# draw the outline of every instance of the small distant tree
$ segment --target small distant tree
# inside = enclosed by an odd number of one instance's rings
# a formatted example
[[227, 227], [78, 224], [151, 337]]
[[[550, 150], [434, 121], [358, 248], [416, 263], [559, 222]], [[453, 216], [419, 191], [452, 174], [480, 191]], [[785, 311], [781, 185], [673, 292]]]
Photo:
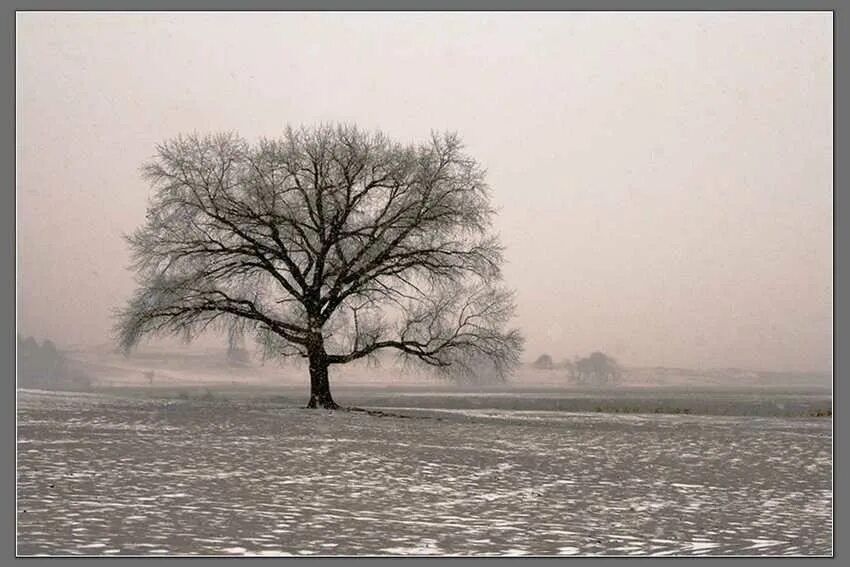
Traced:
[[66, 381], [70, 375], [65, 355], [56, 346], [50, 339], [44, 339], [40, 345], [34, 337], [18, 338], [18, 379], [23, 384], [38, 384], [45, 386]]
[[502, 246], [490, 229], [493, 212], [483, 169], [465, 152], [457, 135], [434, 135], [424, 144], [401, 145], [378, 133], [367, 133], [353, 126], [321, 126], [316, 128], [288, 129], [280, 139], [251, 144], [233, 134], [181, 137], [158, 146], [155, 158], [142, 168], [155, 191], [144, 225], [128, 237], [140, 286], [119, 317], [117, 328], [120, 344], [128, 350], [147, 334], [176, 333], [191, 339], [211, 326], [254, 335], [268, 356], [301, 356], [309, 362], [311, 389], [308, 407], [337, 408], [330, 391], [329, 368], [389, 350], [453, 376], [485, 370], [489, 376], [503, 377], [517, 363], [523, 340], [517, 330], [505, 328], [514, 313], [513, 293], [501, 284]]
[[601, 352], [597, 351], [587, 357], [576, 360], [573, 366], [572, 374], [576, 382], [583, 384], [605, 385], [610, 384], [616, 384], [619, 380], [621, 376], [621, 370], [619, 365], [615, 359]]
[[537, 358], [533, 364], [533, 367], [539, 369], [550, 370], [554, 367], [553, 360], [551, 356], [547, 354], [542, 354]]

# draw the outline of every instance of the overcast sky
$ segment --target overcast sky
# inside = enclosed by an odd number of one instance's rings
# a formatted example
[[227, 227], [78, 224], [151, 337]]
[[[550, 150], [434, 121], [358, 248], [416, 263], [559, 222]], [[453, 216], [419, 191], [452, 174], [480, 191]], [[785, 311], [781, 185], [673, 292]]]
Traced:
[[120, 236], [143, 222], [148, 190], [137, 171], [157, 143], [181, 133], [235, 130], [248, 138], [278, 135], [284, 126], [346, 120], [405, 141], [424, 140], [432, 129], [458, 131], [470, 151], [487, 169], [494, 202], [501, 210], [495, 225], [507, 247], [506, 280], [518, 291], [518, 324], [527, 338], [526, 360], [545, 352], [557, 359], [601, 349], [627, 364], [791, 370], [829, 370], [832, 350], [832, 119], [832, 16], [828, 13], [644, 13], [258, 13], [180, 14], [18, 13], [17, 35], [18, 333], [50, 338], [62, 345], [107, 342], [113, 313], [134, 289], [127, 248]]

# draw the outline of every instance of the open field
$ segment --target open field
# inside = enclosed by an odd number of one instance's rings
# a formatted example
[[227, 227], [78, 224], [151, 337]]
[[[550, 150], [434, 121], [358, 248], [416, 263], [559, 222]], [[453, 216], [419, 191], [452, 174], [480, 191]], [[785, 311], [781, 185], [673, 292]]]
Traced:
[[[832, 398], [830, 389], [818, 388], [640, 387], [619, 387], [613, 388], [504, 385], [490, 385], [479, 388], [453, 386], [449, 384], [414, 384], [342, 385], [333, 388], [334, 398], [344, 406], [448, 409], [486, 409], [532, 411], [683, 414], [704, 415], [799, 417], [830, 416], [832, 409]], [[256, 400], [294, 406], [305, 405], [310, 388], [306, 382], [302, 384], [271, 385], [266, 384], [214, 383], [146, 386], [97, 387], [91, 391], [97, 393], [146, 399], [153, 398], [215, 400]]]
[[[832, 554], [831, 418], [685, 415], [577, 412], [563, 408], [495, 408], [492, 399], [522, 400], [522, 396], [479, 397], [480, 407], [458, 407], [460, 396], [384, 395], [385, 415], [300, 409], [301, 396], [228, 395], [217, 389], [206, 399], [152, 398], [141, 390], [106, 394], [18, 391], [18, 554], [255, 554], [384, 555], [419, 554], [499, 555], [521, 554], [706, 555]], [[341, 403], [380, 402], [375, 392], [337, 392]], [[615, 402], [627, 408], [643, 402], [632, 396]]]

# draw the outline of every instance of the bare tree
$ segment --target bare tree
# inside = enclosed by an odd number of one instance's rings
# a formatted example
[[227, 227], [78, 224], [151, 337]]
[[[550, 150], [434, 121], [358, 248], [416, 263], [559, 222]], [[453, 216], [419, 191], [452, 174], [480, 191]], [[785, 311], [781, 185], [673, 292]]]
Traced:
[[504, 376], [518, 361], [523, 342], [518, 330], [505, 328], [514, 311], [513, 293], [501, 285], [502, 245], [490, 231], [493, 212], [483, 169], [465, 153], [456, 134], [435, 135], [425, 144], [404, 146], [379, 133], [367, 133], [351, 125], [287, 129], [282, 138], [251, 144], [233, 134], [183, 136], [159, 145], [154, 159], [143, 166], [143, 174], [155, 190], [144, 225], [128, 237], [138, 275], [138, 289], [119, 316], [116, 328], [121, 345], [128, 350], [147, 334], [176, 333], [190, 339], [212, 326], [232, 334], [253, 333], [270, 356], [302, 356], [309, 361], [311, 391], [308, 407], [336, 408], [329, 386], [328, 367], [369, 356], [381, 349], [393, 349], [402, 357], [454, 375], [479, 371], [485, 363], [494, 375]]

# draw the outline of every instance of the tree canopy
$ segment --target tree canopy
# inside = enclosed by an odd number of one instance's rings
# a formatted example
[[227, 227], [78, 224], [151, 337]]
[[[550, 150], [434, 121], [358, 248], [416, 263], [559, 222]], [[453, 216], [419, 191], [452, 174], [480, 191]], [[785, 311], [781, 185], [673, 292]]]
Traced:
[[176, 333], [191, 339], [212, 326], [233, 335], [253, 334], [270, 356], [301, 356], [310, 360], [312, 406], [336, 407], [327, 385], [327, 366], [356, 360], [389, 348], [403, 357], [455, 375], [485, 370], [502, 377], [517, 363], [523, 340], [517, 330], [506, 327], [514, 312], [513, 293], [501, 283], [502, 246], [490, 227], [493, 213], [484, 171], [466, 152], [455, 134], [434, 135], [425, 143], [406, 146], [350, 125], [325, 125], [314, 128], [287, 128], [280, 139], [265, 139], [253, 144], [232, 133], [182, 136], [161, 144], [141, 172], [154, 189], [144, 225], [128, 236], [139, 286], [117, 321], [119, 343], [128, 350], [147, 334]]

